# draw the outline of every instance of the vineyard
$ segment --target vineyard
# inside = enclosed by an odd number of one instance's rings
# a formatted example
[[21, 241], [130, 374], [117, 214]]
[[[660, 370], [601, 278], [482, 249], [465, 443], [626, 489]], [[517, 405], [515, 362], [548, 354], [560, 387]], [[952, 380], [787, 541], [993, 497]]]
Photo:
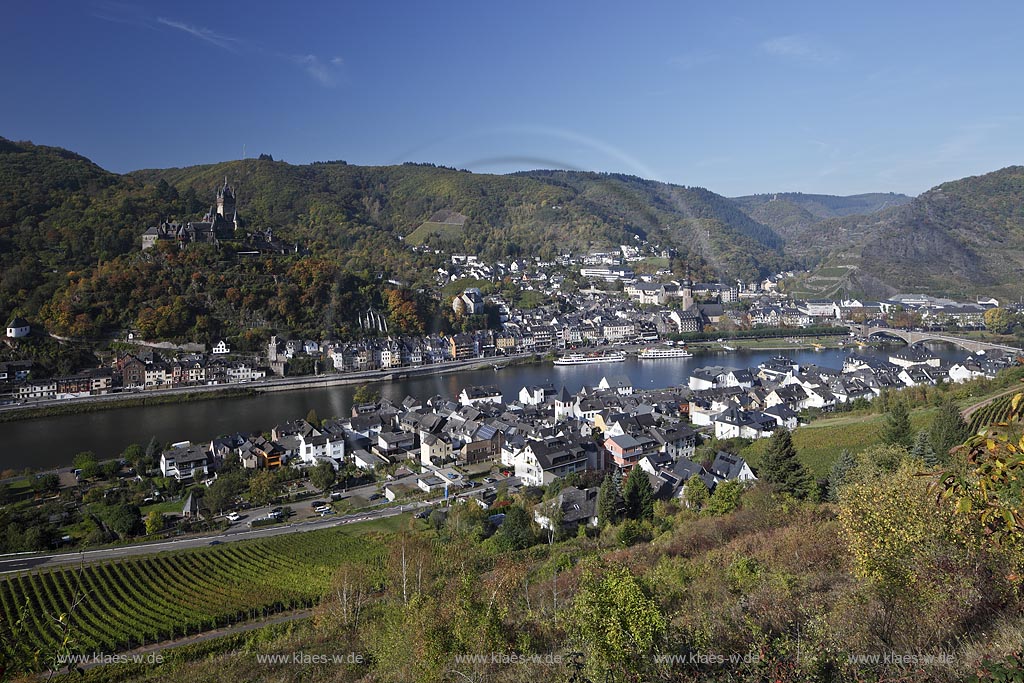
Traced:
[[[0, 639], [0, 659], [60, 651], [63, 636], [60, 615], [70, 613], [71, 649], [78, 652], [113, 652], [194, 633], [286, 610], [315, 605], [323, 595], [337, 566], [343, 561], [364, 564], [371, 573], [384, 565], [385, 546], [371, 537], [350, 535], [338, 530], [322, 530], [233, 543], [218, 546], [16, 576], [0, 581], [0, 608], [4, 617]], [[21, 625], [12, 626], [20, 617]]]
[[1011, 412], [1011, 403], [1013, 398], [1013, 394], [1009, 394], [995, 400], [974, 412], [971, 416], [969, 426], [972, 433], [976, 433], [981, 429], [987, 426], [1003, 422], [1007, 419]]

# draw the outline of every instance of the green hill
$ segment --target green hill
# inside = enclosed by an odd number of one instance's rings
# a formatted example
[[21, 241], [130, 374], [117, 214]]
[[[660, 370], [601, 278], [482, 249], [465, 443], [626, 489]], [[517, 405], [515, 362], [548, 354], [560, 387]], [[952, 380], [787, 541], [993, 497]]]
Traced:
[[[142, 170], [123, 175], [107, 172], [83, 157], [63, 150], [0, 139], [0, 317], [18, 313], [58, 334], [95, 340], [134, 326], [148, 338], [203, 339], [263, 328], [337, 333], [361, 306], [388, 307], [377, 282], [394, 279], [425, 290], [443, 257], [414, 252], [409, 246], [421, 245], [498, 259], [610, 248], [647, 240], [679, 252], [678, 266], [701, 278], [751, 279], [785, 266], [781, 239], [771, 229], [749, 218], [729, 200], [702, 189], [673, 186], [620, 175], [539, 171], [507, 175], [477, 174], [424, 164], [364, 168], [336, 161], [298, 166], [263, 158], [181, 168]], [[196, 221], [211, 205], [226, 177], [236, 190], [239, 215], [245, 230], [271, 228], [280, 239], [302, 245], [306, 251], [266, 262], [240, 261], [230, 240], [217, 246], [194, 246], [185, 251], [161, 249], [140, 253], [140, 234], [162, 220]], [[422, 295], [414, 306], [427, 318], [437, 318]]]

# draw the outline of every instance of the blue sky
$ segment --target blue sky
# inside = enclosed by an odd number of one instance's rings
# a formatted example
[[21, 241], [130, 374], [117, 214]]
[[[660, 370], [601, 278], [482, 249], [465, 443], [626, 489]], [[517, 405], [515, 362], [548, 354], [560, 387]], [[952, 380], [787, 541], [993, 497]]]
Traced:
[[781, 190], [843, 194], [873, 191], [920, 192], [940, 182], [1024, 162], [1023, 2], [834, 3], [696, 2], [633, 3], [589, 2], [218, 2], [132, 3], [128, 2], [12, 2], [0, 11], [0, 136], [71, 148], [113, 171], [207, 163], [267, 153], [293, 163], [342, 158], [358, 165], [426, 161], [487, 172], [549, 167], [624, 172], [734, 195]]

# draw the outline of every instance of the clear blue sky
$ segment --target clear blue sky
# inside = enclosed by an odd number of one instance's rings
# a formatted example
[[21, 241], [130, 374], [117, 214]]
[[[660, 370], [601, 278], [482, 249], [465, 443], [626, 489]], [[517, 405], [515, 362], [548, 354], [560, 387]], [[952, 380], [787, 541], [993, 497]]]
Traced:
[[80, 2], [10, 2], [3, 8], [0, 29], [0, 136], [71, 148], [113, 171], [206, 163], [267, 153], [295, 164], [337, 158], [364, 165], [424, 160], [488, 173], [549, 166], [623, 172], [710, 189], [727, 195], [794, 190], [842, 194], [872, 191], [922, 192], [936, 183], [1024, 162], [1024, 2], [717, 2], [610, 3], [602, 2], [195, 2], [138, 3], [84, 0]]

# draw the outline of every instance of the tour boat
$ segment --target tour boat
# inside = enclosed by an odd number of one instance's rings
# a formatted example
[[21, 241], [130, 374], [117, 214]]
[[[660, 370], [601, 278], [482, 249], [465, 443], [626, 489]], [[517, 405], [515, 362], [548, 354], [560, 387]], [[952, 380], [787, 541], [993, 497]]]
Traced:
[[625, 354], [618, 351], [591, 354], [579, 353], [571, 353], [563, 356], [555, 360], [554, 364], [558, 366], [564, 366], [616, 362], [623, 362], [625, 359]]
[[683, 348], [666, 348], [650, 347], [640, 350], [637, 357], [641, 360], [650, 360], [676, 358], [692, 357], [694, 355]]

